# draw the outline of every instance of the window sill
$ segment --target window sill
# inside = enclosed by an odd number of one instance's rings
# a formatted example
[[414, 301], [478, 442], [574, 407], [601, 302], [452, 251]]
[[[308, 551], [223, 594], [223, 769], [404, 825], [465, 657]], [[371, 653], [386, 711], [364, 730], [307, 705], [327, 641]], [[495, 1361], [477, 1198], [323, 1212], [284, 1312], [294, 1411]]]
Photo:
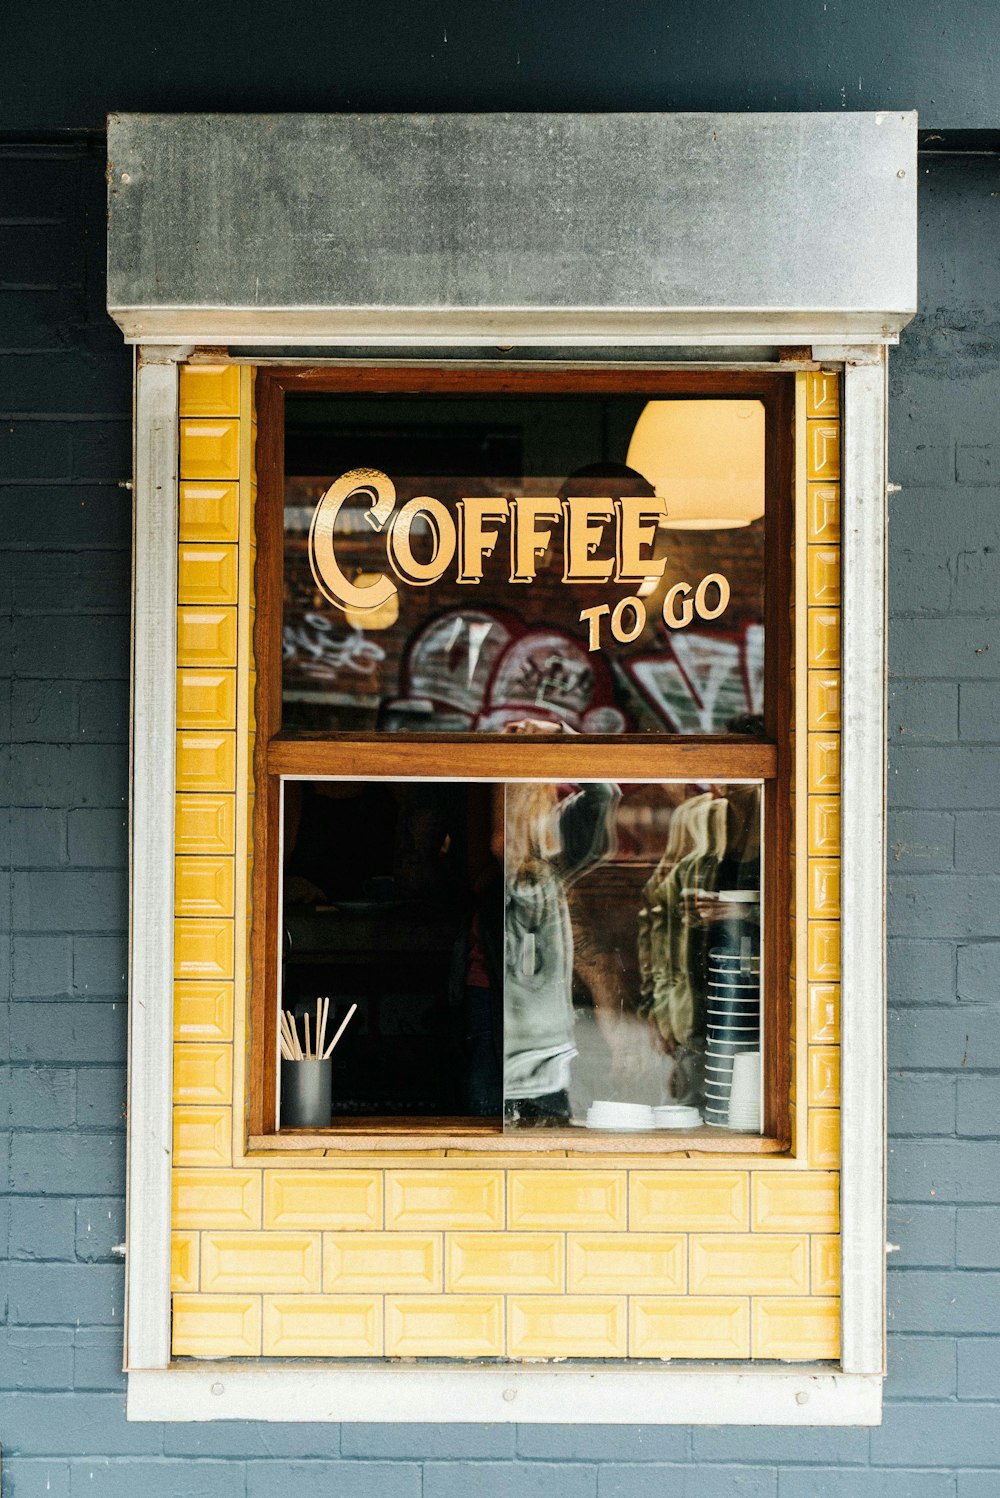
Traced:
[[536, 1365], [428, 1363], [424, 1365], [362, 1362], [294, 1364], [261, 1360], [255, 1363], [185, 1362], [163, 1370], [128, 1373], [127, 1418], [133, 1421], [258, 1420], [276, 1422], [318, 1422], [445, 1423], [477, 1421], [572, 1424], [878, 1425], [881, 1419], [882, 1377], [874, 1374], [846, 1374], [827, 1364], [778, 1365], [766, 1364], [701, 1365], [578, 1363]]
[[250, 1135], [248, 1153], [314, 1152], [320, 1149], [369, 1155], [434, 1150], [459, 1150], [467, 1154], [507, 1154], [586, 1155], [631, 1154], [665, 1156], [681, 1154], [772, 1155], [787, 1153], [787, 1146], [777, 1139], [743, 1134], [707, 1125], [690, 1132], [661, 1130], [632, 1134], [571, 1128], [526, 1129], [507, 1131], [488, 1124], [477, 1125], [464, 1121], [397, 1119], [368, 1120], [346, 1119], [325, 1130], [284, 1129], [274, 1134]]

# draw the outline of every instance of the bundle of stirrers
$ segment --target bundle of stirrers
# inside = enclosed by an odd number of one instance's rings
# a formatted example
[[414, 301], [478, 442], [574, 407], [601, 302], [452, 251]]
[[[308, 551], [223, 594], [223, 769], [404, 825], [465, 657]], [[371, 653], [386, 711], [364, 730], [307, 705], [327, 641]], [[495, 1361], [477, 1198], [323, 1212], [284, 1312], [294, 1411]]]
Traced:
[[329, 1044], [324, 1048], [330, 1001], [328, 996], [316, 999], [315, 1027], [311, 1032], [309, 1012], [303, 1016], [304, 1025], [305, 1047], [300, 1043], [296, 1023], [286, 1010], [280, 1010], [280, 1046], [283, 1059], [291, 1061], [318, 1060], [328, 1060], [358, 1007], [357, 1003], [353, 1003]]

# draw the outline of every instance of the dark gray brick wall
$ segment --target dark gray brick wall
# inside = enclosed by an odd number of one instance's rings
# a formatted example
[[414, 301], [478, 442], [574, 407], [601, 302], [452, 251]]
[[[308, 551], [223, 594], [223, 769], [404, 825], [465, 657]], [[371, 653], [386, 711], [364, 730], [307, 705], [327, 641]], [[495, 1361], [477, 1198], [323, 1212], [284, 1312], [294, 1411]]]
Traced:
[[994, 157], [924, 158], [921, 171], [922, 311], [892, 358], [892, 479], [890, 582], [892, 688], [890, 780], [891, 1218], [889, 1375], [885, 1424], [877, 1432], [613, 1427], [130, 1426], [124, 1421], [120, 1356], [123, 1271], [112, 1251], [122, 1234], [129, 498], [129, 359], [103, 312], [103, 147], [83, 142], [0, 148], [0, 714], [6, 810], [0, 826], [0, 1058], [2, 1148], [0, 1406], [5, 1498], [466, 1498], [969, 1498], [1000, 1498], [1000, 644], [997, 601], [1000, 561], [1000, 166]]

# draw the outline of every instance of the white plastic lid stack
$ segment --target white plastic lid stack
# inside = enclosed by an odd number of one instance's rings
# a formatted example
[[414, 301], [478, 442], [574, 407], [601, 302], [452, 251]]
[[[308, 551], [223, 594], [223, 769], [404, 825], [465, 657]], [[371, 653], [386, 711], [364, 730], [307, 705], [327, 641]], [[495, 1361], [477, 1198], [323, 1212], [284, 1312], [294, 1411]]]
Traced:
[[597, 1129], [640, 1130], [649, 1130], [655, 1127], [652, 1107], [645, 1104], [625, 1103], [607, 1100], [595, 1100], [590, 1107], [587, 1116], [587, 1127]]

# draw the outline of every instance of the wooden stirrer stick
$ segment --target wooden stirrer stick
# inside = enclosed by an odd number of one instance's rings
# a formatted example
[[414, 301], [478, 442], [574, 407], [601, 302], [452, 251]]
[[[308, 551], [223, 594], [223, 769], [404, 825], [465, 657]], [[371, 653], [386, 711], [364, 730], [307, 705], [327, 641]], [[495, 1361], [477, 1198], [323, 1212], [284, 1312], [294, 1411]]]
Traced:
[[331, 1054], [350, 1020], [353, 1016], [358, 1006], [355, 1001], [352, 1005], [333, 1038], [322, 1059], [327, 1059]]

